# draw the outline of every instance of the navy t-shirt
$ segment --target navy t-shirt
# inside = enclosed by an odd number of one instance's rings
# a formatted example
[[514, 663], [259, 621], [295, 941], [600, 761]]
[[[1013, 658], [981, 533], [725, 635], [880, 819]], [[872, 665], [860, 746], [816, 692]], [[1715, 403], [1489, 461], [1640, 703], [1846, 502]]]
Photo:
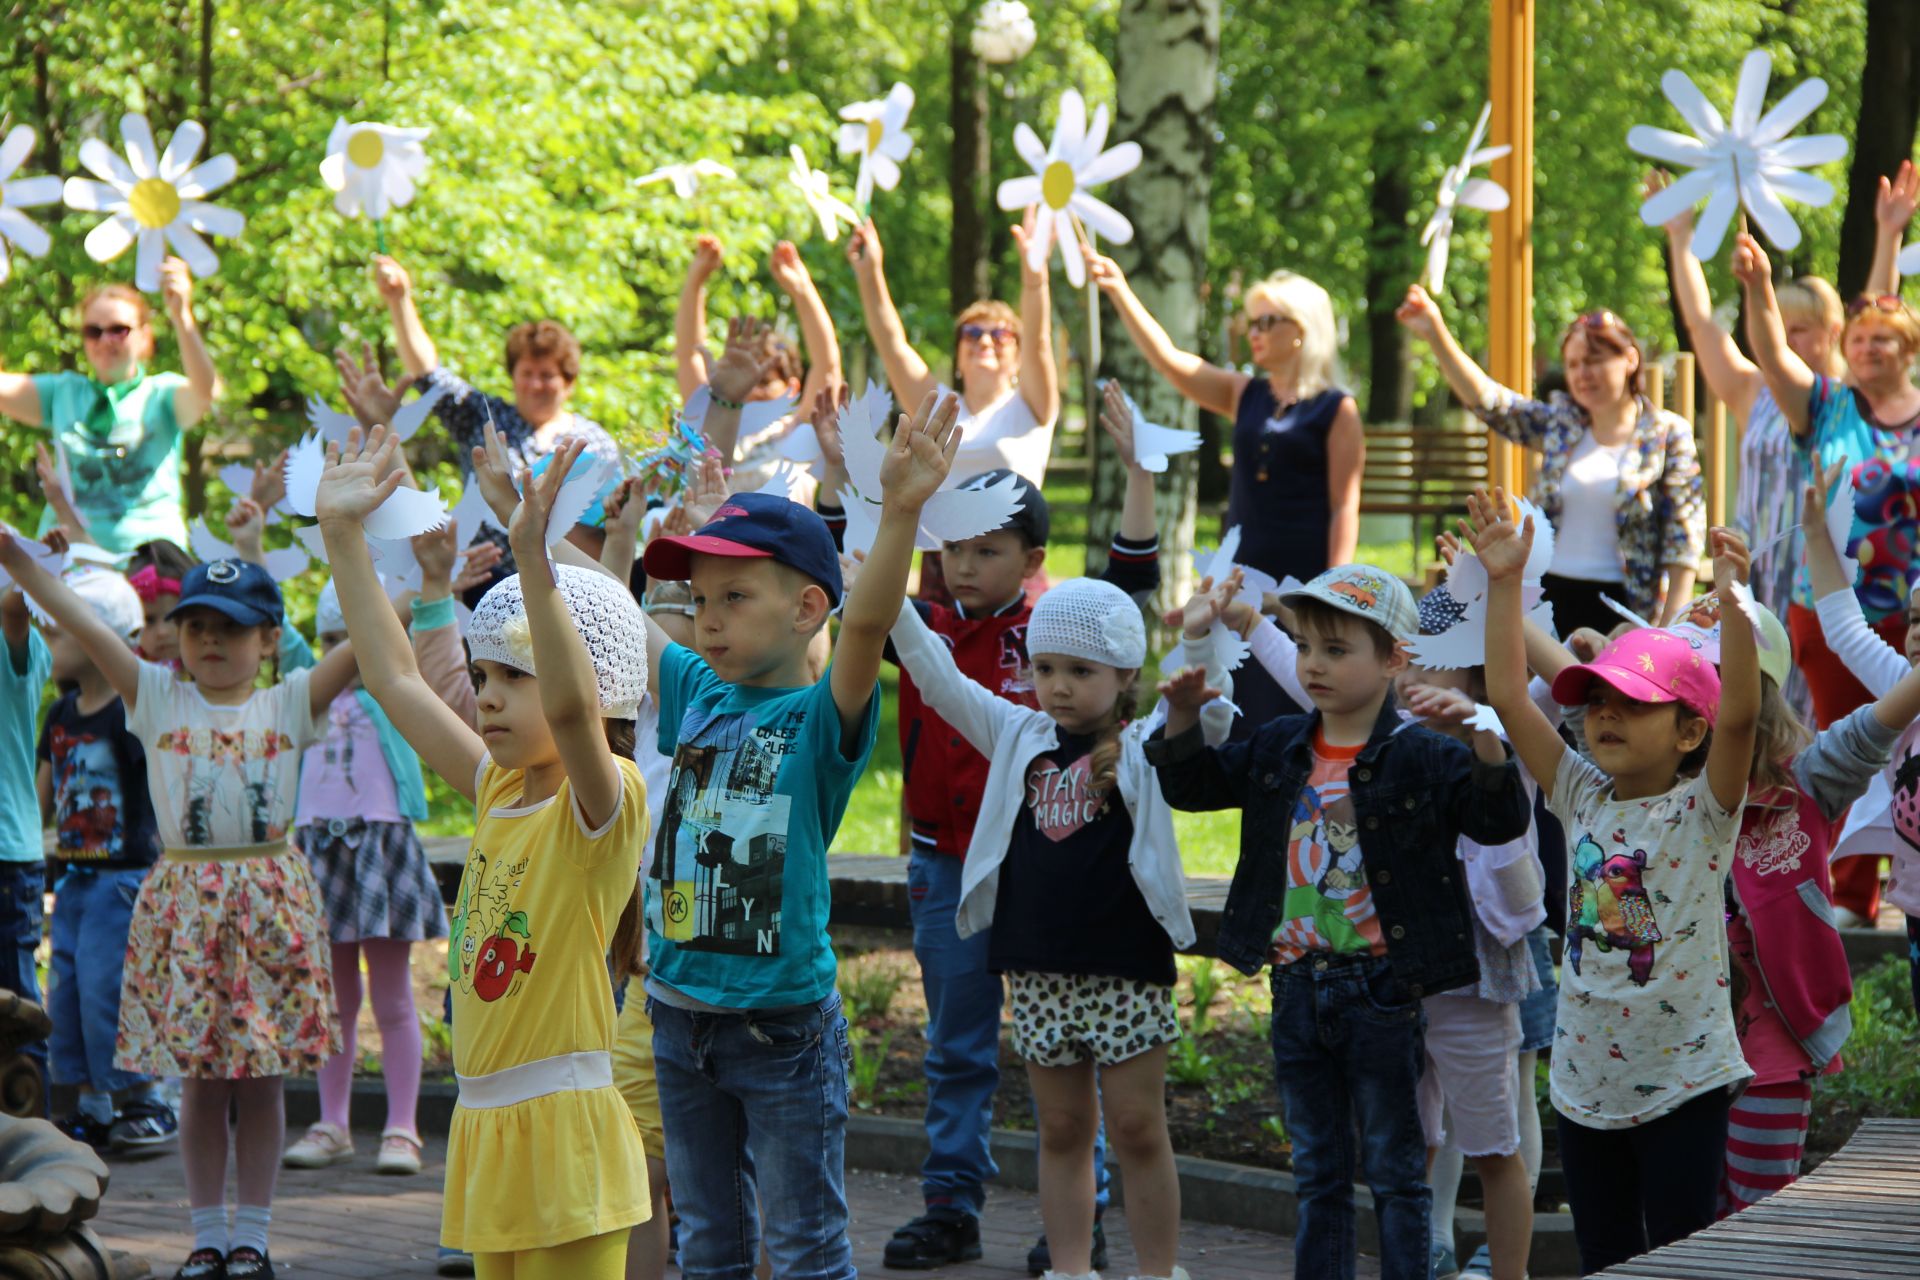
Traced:
[[77, 690], [64, 695], [49, 709], [35, 755], [50, 766], [56, 834], [55, 859], [116, 871], [148, 867], [157, 860], [162, 847], [148, 790], [143, 745], [127, 731], [123, 701], [117, 697], [90, 714], [79, 711]]
[[1116, 785], [1098, 793], [1091, 788], [1093, 736], [1058, 732], [1058, 747], [1040, 755], [1028, 765], [1022, 802], [1000, 872], [989, 949], [989, 968], [1000, 973], [1012, 971], [1129, 978], [1169, 986], [1175, 982], [1174, 948], [1166, 930], [1155, 920], [1134, 879], [1128, 860], [1134, 824]]

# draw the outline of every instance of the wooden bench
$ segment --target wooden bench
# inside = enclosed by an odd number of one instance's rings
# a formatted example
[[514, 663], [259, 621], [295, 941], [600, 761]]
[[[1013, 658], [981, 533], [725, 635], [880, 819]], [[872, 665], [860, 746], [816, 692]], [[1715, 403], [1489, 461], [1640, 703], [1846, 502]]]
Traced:
[[[1433, 536], [1445, 527], [1449, 518], [1464, 513], [1467, 496], [1489, 481], [1487, 430], [1475, 420], [1468, 426], [1385, 425], [1366, 428], [1366, 455], [1363, 469], [1360, 513], [1410, 516], [1416, 569], [1425, 551], [1432, 552]], [[1431, 525], [1423, 536], [1422, 520]]]
[[1757, 1277], [1863, 1280], [1920, 1276], [1920, 1119], [1867, 1119], [1844, 1147], [1815, 1171], [1758, 1204], [1678, 1242], [1597, 1274], [1615, 1280], [1748, 1280]]

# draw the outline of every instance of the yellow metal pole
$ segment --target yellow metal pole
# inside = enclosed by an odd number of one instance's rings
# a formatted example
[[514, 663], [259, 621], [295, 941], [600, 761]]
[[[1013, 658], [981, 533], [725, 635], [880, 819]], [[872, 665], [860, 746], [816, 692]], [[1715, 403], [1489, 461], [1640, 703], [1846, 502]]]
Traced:
[[1727, 415], [1725, 406], [1716, 398], [1710, 404], [1707, 434], [1707, 499], [1709, 523], [1714, 526], [1726, 526], [1727, 520], [1728, 465]]
[[[1525, 394], [1532, 389], [1531, 234], [1533, 212], [1534, 0], [1491, 0], [1489, 143], [1511, 145], [1511, 153], [1493, 163], [1492, 175], [1512, 196], [1508, 209], [1492, 214], [1488, 372], [1499, 382]], [[1489, 475], [1513, 492], [1523, 483], [1521, 450], [1490, 435]]]

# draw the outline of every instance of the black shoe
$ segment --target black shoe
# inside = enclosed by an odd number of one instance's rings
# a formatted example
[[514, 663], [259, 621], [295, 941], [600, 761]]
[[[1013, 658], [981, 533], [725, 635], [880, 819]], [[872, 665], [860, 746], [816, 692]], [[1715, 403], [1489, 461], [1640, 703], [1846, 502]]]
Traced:
[[[1096, 1215], [1092, 1233], [1090, 1256], [1090, 1270], [1103, 1271], [1108, 1265], [1107, 1245], [1102, 1220]], [[1026, 1260], [1029, 1276], [1038, 1277], [1052, 1269], [1050, 1250], [1044, 1233], [1029, 1252]]]
[[883, 1264], [887, 1268], [921, 1270], [936, 1268], [955, 1262], [982, 1258], [978, 1217], [960, 1210], [937, 1208], [913, 1220], [895, 1232], [884, 1249]]
[[275, 1280], [275, 1273], [268, 1255], [249, 1246], [234, 1249], [227, 1256], [224, 1274], [227, 1280]]
[[174, 1280], [225, 1280], [228, 1275], [224, 1256], [219, 1250], [208, 1247], [194, 1250], [183, 1265], [175, 1274]]
[[152, 1147], [170, 1141], [178, 1132], [178, 1122], [175, 1111], [158, 1100], [139, 1100], [129, 1104], [114, 1121], [109, 1131], [111, 1148], [116, 1152]]
[[77, 1111], [53, 1121], [56, 1128], [68, 1138], [85, 1144], [98, 1153], [107, 1152], [110, 1144], [110, 1123], [100, 1121]]

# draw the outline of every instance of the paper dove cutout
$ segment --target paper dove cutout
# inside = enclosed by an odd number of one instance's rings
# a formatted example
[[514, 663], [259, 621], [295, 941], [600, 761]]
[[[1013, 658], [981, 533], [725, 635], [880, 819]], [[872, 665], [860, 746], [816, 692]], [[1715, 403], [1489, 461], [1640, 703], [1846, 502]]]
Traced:
[[416, 180], [424, 176], [429, 163], [421, 142], [431, 134], [429, 129], [396, 127], [372, 122], [349, 124], [339, 117], [328, 138], [327, 154], [318, 167], [327, 187], [336, 193], [335, 208], [343, 216], [354, 217], [364, 213], [375, 221], [410, 203], [414, 195]]
[[1838, 558], [1843, 577], [1850, 583], [1859, 581], [1859, 565], [1856, 559], [1848, 555], [1855, 514], [1855, 482], [1849, 459], [1843, 456], [1838, 460], [1842, 469], [1834, 493], [1829, 497], [1825, 523], [1829, 538]]
[[775, 453], [781, 459], [809, 469], [825, 460], [816, 431], [811, 423], [802, 421], [776, 443]]
[[17, 179], [12, 176], [33, 150], [36, 132], [28, 125], [18, 125], [8, 132], [0, 145], [0, 284], [9, 278], [11, 267], [8, 246], [37, 259], [46, 254], [51, 244], [49, 233], [17, 210], [50, 205], [61, 201], [62, 181], [53, 175]]
[[1819, 208], [1832, 202], [1835, 190], [1829, 182], [1799, 170], [1836, 161], [1847, 154], [1847, 139], [1834, 133], [1792, 138], [1786, 136], [1826, 99], [1828, 86], [1817, 77], [1800, 83], [1762, 117], [1771, 68], [1770, 54], [1756, 49], [1743, 60], [1730, 120], [1724, 118], [1684, 72], [1669, 69], [1661, 79], [1662, 91], [1693, 132], [1693, 136], [1643, 125], [1630, 129], [1626, 145], [1641, 155], [1690, 170], [1640, 206], [1643, 223], [1656, 228], [1706, 198], [1707, 204], [1694, 229], [1690, 252], [1702, 262], [1715, 257], [1738, 207], [1744, 206], [1768, 240], [1785, 252], [1799, 245], [1802, 233], [1782, 202], [1784, 198]]
[[477, 482], [470, 477], [457, 504], [451, 509], [450, 518], [456, 527], [456, 541], [463, 550], [470, 544], [483, 526], [500, 527]]
[[761, 484], [755, 492], [780, 496], [797, 501], [804, 488], [805, 471], [783, 460], [771, 469], [768, 479]]
[[1053, 244], [1057, 241], [1069, 281], [1077, 289], [1086, 283], [1085, 261], [1074, 226], [1075, 219], [1112, 243], [1130, 242], [1134, 229], [1123, 215], [1085, 190], [1114, 180], [1136, 169], [1143, 157], [1139, 144], [1129, 141], [1107, 149], [1108, 113], [1104, 103], [1096, 109], [1089, 126], [1083, 98], [1071, 88], [1061, 94], [1051, 145], [1043, 147], [1036, 133], [1023, 122], [1015, 126], [1014, 147], [1034, 172], [1006, 180], [997, 188], [997, 206], [1008, 211], [1036, 208], [1037, 218], [1027, 249], [1027, 266], [1035, 272], [1044, 271]]
[[[448, 506], [437, 493], [404, 487], [396, 489], [361, 525], [370, 540], [403, 540], [444, 526], [449, 515]], [[291, 513], [312, 518], [317, 488], [324, 468], [325, 450], [317, 433], [309, 433], [289, 453], [285, 466], [286, 502]], [[324, 551], [313, 551], [318, 537], [302, 537], [302, 545], [324, 562]]]
[[[390, 598], [397, 599], [409, 589], [418, 589], [421, 584], [422, 572], [407, 540], [390, 540], [367, 537], [366, 542], [375, 570]], [[294, 528], [293, 536], [314, 560], [322, 564], [330, 564], [319, 525], [307, 525]]]
[[[236, 547], [212, 533], [203, 517], [196, 517], [189, 529], [190, 550], [197, 559], [207, 562], [223, 559], [243, 559]], [[296, 577], [310, 566], [311, 558], [301, 546], [296, 546], [264, 552], [262, 565], [277, 584]]]
[[1481, 111], [1461, 160], [1446, 170], [1442, 178], [1434, 212], [1423, 230], [1420, 242], [1428, 247], [1428, 257], [1422, 283], [1431, 294], [1442, 293], [1456, 208], [1460, 206], [1491, 212], [1506, 209], [1511, 201], [1508, 193], [1490, 178], [1474, 178], [1469, 175], [1473, 168], [1511, 153], [1509, 145], [1480, 148], [1490, 120], [1491, 103], [1486, 103]]
[[1601, 592], [1599, 598], [1604, 605], [1622, 619], [1638, 627], [1647, 628], [1654, 625], [1638, 614], [1625, 604]]
[[1896, 258], [1896, 272], [1903, 277], [1920, 274], [1920, 241], [1903, 246]]
[[161, 154], [145, 117], [131, 112], [120, 119], [126, 158], [95, 137], [81, 144], [80, 163], [100, 179], [69, 178], [62, 189], [66, 204], [74, 210], [109, 214], [87, 235], [84, 247], [91, 260], [106, 263], [137, 243], [135, 283], [144, 292], [156, 292], [160, 286], [159, 268], [169, 246], [182, 258], [193, 276], [204, 278], [218, 271], [219, 259], [199, 233], [235, 238], [243, 232], [246, 218], [232, 210], [205, 202], [204, 198], [233, 179], [238, 168], [232, 154], [223, 154], [196, 166], [193, 162], [206, 138], [205, 128], [193, 121], [182, 122]]
[[695, 197], [704, 179], [733, 179], [738, 176], [733, 169], [719, 161], [704, 158], [691, 162], [670, 164], [662, 166], [641, 177], [634, 179], [632, 185], [642, 186], [663, 182], [670, 182], [675, 193], [681, 199], [691, 200]]
[[[403, 444], [415, 434], [447, 390], [445, 384], [437, 384], [415, 399], [402, 403], [393, 413], [391, 422], [386, 424]], [[307, 403], [309, 423], [325, 443], [345, 445], [349, 431], [360, 426], [357, 418], [334, 410], [317, 396], [309, 396]]]
[[819, 223], [823, 235], [830, 243], [837, 241], [840, 221], [856, 228], [861, 225], [861, 218], [855, 210], [831, 192], [830, 177], [825, 171], [812, 169], [802, 148], [797, 143], [789, 147], [793, 165], [788, 178], [800, 190]]
[[[14, 538], [31, 561], [57, 578], [64, 573], [70, 559], [69, 555], [55, 553], [43, 543], [14, 528], [11, 524], [0, 522], [0, 531]], [[0, 593], [13, 585], [13, 578], [4, 568], [0, 568]]]
[[620, 471], [618, 461], [600, 455], [583, 453], [577, 459], [567, 478], [563, 481], [551, 507], [545, 534], [545, 545], [551, 547], [561, 541], [611, 486]]
[[1006, 64], [1018, 59], [1031, 50], [1037, 37], [1036, 27], [1023, 0], [985, 0], [976, 15], [969, 42], [973, 52], [985, 61], [994, 64]]
[[845, 514], [846, 524], [842, 541], [843, 552], [849, 556], [856, 551], [864, 555], [870, 554], [878, 530], [878, 510], [861, 498], [853, 488], [849, 486], [839, 490], [838, 498]]
[[[939, 550], [945, 541], [963, 541], [1003, 527], [1019, 509], [1019, 481], [1008, 475], [992, 484], [976, 487], [962, 484], [964, 478], [950, 474], [921, 510], [916, 543], [921, 550]], [[838, 418], [848, 476], [870, 518], [877, 522], [882, 491], [880, 473], [888, 446], [877, 438], [892, 409], [892, 397], [870, 380], [864, 393], [839, 410]], [[847, 507], [850, 523], [856, 507]]]
[[841, 109], [840, 118], [848, 122], [838, 132], [838, 150], [841, 155], [858, 155], [859, 163], [855, 193], [855, 206], [863, 210], [870, 206], [873, 188], [894, 190], [900, 179], [899, 164], [911, 153], [913, 141], [903, 128], [916, 99], [912, 87], [896, 81], [885, 98], [851, 104]]
[[[1408, 642], [1408, 652], [1419, 666], [1440, 670], [1484, 665], [1489, 579], [1477, 555], [1464, 548], [1450, 566], [1444, 588], [1462, 608], [1458, 622], [1437, 635], [1415, 637]], [[1543, 510], [1526, 498], [1514, 499], [1516, 520], [1523, 526], [1530, 516], [1534, 526], [1533, 544], [1522, 572], [1523, 602], [1530, 620], [1551, 633], [1555, 630], [1551, 606], [1542, 599], [1540, 580], [1553, 558], [1554, 532]]]
[[[222, 466], [217, 473], [223, 484], [237, 497], [250, 495], [254, 476], [252, 466], [237, 463]], [[265, 512], [265, 523], [270, 526], [279, 524], [290, 511], [284, 497]]]
[[[1266, 594], [1281, 592], [1281, 584], [1268, 574], [1236, 562], [1243, 531], [1237, 524], [1224, 535], [1220, 547], [1206, 554], [1196, 548], [1193, 557], [1196, 580], [1207, 578], [1218, 584], [1237, 567], [1242, 572], [1242, 586], [1235, 596], [1235, 601], [1249, 603], [1258, 612]], [[1237, 670], [1251, 653], [1251, 646], [1236, 632], [1217, 619], [1209, 628], [1216, 653], [1223, 667], [1229, 671]], [[1298, 580], [1288, 579], [1297, 586]]]
[[1133, 445], [1136, 461], [1143, 470], [1158, 474], [1167, 471], [1170, 456], [1197, 451], [1203, 439], [1197, 431], [1165, 427], [1147, 420], [1132, 397], [1122, 388], [1122, 395], [1133, 419]]

